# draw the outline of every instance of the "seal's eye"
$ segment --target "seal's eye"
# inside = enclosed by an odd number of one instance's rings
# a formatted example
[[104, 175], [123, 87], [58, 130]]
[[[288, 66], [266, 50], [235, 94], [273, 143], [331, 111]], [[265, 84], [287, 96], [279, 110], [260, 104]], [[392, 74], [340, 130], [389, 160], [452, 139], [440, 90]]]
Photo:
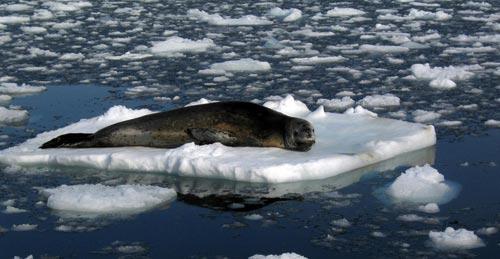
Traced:
[[297, 131], [299, 130], [295, 130], [294, 132], [294, 136], [297, 137], [299, 132]]

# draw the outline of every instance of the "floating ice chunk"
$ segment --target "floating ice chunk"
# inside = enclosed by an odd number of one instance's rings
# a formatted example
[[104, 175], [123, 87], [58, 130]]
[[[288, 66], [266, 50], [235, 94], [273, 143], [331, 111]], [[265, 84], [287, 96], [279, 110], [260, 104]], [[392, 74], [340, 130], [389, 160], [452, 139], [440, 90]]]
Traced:
[[360, 51], [364, 52], [373, 53], [401, 53], [408, 52], [410, 49], [406, 47], [399, 46], [385, 45], [376, 45], [364, 44], [359, 47]]
[[414, 122], [424, 123], [425, 121], [425, 123], [433, 121], [441, 117], [441, 114], [435, 112], [422, 110], [421, 111], [420, 109], [412, 112]]
[[12, 97], [8, 95], [6, 95], [0, 94], [0, 106], [4, 106], [9, 104], [12, 99]]
[[358, 104], [363, 106], [364, 107], [382, 107], [399, 106], [400, 104], [400, 98], [391, 94], [387, 94], [383, 95], [377, 95], [367, 96], [362, 99], [362, 100], [358, 101]]
[[11, 206], [7, 206], [5, 210], [3, 212], [7, 214], [12, 214], [23, 213], [27, 212], [27, 210], [21, 209]]
[[212, 25], [227, 26], [245, 26], [268, 25], [273, 23], [265, 18], [259, 17], [252, 15], [246, 15], [240, 18], [225, 18], [218, 14], [210, 14], [204, 11], [201, 11], [197, 9], [188, 9], [187, 16], [191, 18], [206, 22]]
[[343, 17], [356, 16], [360, 16], [365, 14], [365, 12], [361, 10], [352, 8], [346, 8], [334, 7], [334, 9], [327, 11], [326, 16], [335, 17]]
[[302, 11], [298, 9], [294, 8], [288, 9], [282, 9], [278, 7], [276, 7], [271, 9], [268, 13], [269, 16], [278, 18], [282, 19], [285, 22], [292, 22], [298, 20], [302, 17]]
[[254, 220], [252, 221], [262, 220], [263, 218], [264, 217], [258, 214], [249, 214], [251, 215], [246, 215], [244, 218], [248, 220]]
[[284, 253], [280, 255], [263, 255], [257, 254], [249, 257], [249, 259], [306, 259], [308, 258], [292, 252], [290, 253]]
[[436, 218], [430, 218], [424, 217], [414, 214], [405, 214], [397, 217], [397, 220], [407, 222], [420, 222], [428, 224], [438, 224], [439, 222], [440, 221]]
[[322, 105], [326, 108], [330, 110], [336, 110], [341, 111], [353, 106], [355, 102], [352, 98], [348, 96], [344, 96], [343, 98], [339, 99], [323, 99], [321, 98], [317, 100], [317, 105]]
[[479, 53], [496, 52], [497, 50], [497, 48], [488, 46], [485, 46], [481, 47], [450, 47], [446, 48], [443, 52], [445, 54], [453, 54], [472, 53]]
[[227, 61], [219, 63], [215, 63], [211, 65], [209, 71], [200, 70], [201, 73], [207, 74], [207, 72], [211, 72], [214, 74], [223, 74], [227, 72], [263, 72], [271, 70], [271, 65], [267, 62], [255, 60], [250, 58], [245, 58], [243, 59]]
[[386, 190], [386, 194], [396, 202], [411, 203], [435, 203], [440, 204], [448, 202], [450, 200], [456, 195], [457, 191], [456, 187], [445, 181], [444, 176], [428, 164], [420, 167], [418, 166], [410, 168], [400, 175]]
[[435, 13], [416, 9], [411, 9], [408, 16], [411, 18], [415, 19], [432, 20], [440, 20], [438, 21], [448, 20], [453, 16], [442, 11], [439, 11]]
[[451, 80], [466, 80], [470, 78], [475, 74], [470, 71], [481, 69], [481, 67], [477, 65], [467, 66], [461, 66], [437, 67], [431, 68], [427, 62], [426, 64], [415, 64], [411, 66], [411, 70], [413, 75], [418, 79], [425, 80], [447, 79], [450, 81], [444, 80], [440, 81], [436, 81], [433, 83], [434, 87], [444, 87], [442, 86], [451, 87]]
[[439, 206], [435, 203], [429, 203], [425, 205], [420, 205], [418, 208], [419, 211], [427, 213], [438, 213], [440, 211]]
[[469, 249], [481, 247], [485, 245], [481, 239], [471, 231], [461, 228], [456, 230], [451, 227], [447, 227], [444, 232], [432, 231], [429, 232], [429, 237], [433, 246], [438, 249], [443, 250], [454, 250]]
[[337, 63], [345, 60], [347, 59], [341, 56], [335, 56], [323, 57], [313, 56], [315, 57], [299, 58], [294, 58], [290, 60], [293, 62], [302, 65], [313, 65], [318, 64]]
[[106, 214], [119, 213], [130, 213], [148, 210], [170, 201], [176, 197], [176, 192], [172, 189], [164, 188], [155, 186], [139, 185], [130, 185], [108, 186], [97, 184], [94, 185], [87, 184], [69, 186], [64, 185], [54, 188], [42, 190], [48, 196], [47, 205], [50, 208], [62, 211], [90, 213]]
[[328, 31], [324, 32], [314, 31], [311, 29], [309, 28], [308, 28], [300, 30], [294, 31], [293, 30], [292, 34], [297, 35], [302, 35], [308, 37], [326, 37], [335, 35], [335, 33]]
[[25, 85], [27, 84], [18, 85], [15, 83], [0, 83], [0, 93], [3, 94], [14, 95], [18, 95], [31, 94], [41, 92], [46, 90], [46, 87], [40, 86], [35, 86]]
[[500, 34], [489, 35], [475, 36], [471, 36], [462, 34], [455, 37], [451, 37], [450, 40], [460, 42], [469, 42], [476, 43], [474, 42], [489, 43], [500, 43]]
[[9, 12], [19, 12], [28, 11], [33, 9], [33, 6], [25, 4], [11, 4], [6, 6], [5, 5], [5, 10]]
[[30, 47], [28, 50], [31, 56], [34, 57], [58, 57], [59, 55], [58, 53], [50, 51], [51, 50], [45, 50], [38, 48], [34, 47]]
[[444, 78], [440, 77], [430, 81], [429, 86], [433, 88], [440, 89], [451, 89], [456, 87], [456, 83], [453, 81], [447, 78]]
[[30, 231], [35, 229], [39, 226], [36, 224], [17, 224], [19, 225], [14, 224], [12, 227], [12, 230], [15, 231]]
[[83, 59], [86, 57], [81, 53], [68, 53], [64, 54], [60, 57], [59, 58], [60, 60], [69, 61], [74, 61]]
[[483, 227], [485, 228], [481, 228], [476, 231], [477, 234], [482, 235], [492, 235], [498, 233], [498, 228], [496, 227]]
[[79, 0], [81, 1], [72, 1], [64, 3], [60, 2], [53, 1], [49, 1], [42, 4], [55, 12], [71, 12], [78, 11], [84, 8], [92, 7], [91, 3], [87, 1], [83, 1]]
[[21, 29], [24, 33], [31, 34], [43, 34], [47, 32], [47, 29], [43, 27], [35, 26], [25, 26], [21, 27]]
[[331, 223], [336, 226], [339, 227], [341, 227], [346, 228], [351, 226], [351, 223], [345, 218], [341, 218], [343, 219], [333, 220]]
[[32, 17], [33, 20], [49, 20], [53, 18], [54, 17], [53, 13], [48, 10], [44, 9], [36, 9]]
[[153, 43], [153, 45], [150, 49], [152, 53], [160, 55], [170, 56], [175, 55], [179, 53], [198, 53], [207, 51], [207, 50], [216, 46], [213, 41], [213, 40], [206, 38], [199, 40], [193, 40], [182, 38], [177, 36], [173, 36], [165, 40], [165, 41]]
[[152, 57], [153, 55], [146, 53], [135, 53], [125, 52], [127, 53], [117, 56], [106, 56], [106, 59], [111, 60], [119, 60], [130, 61], [141, 60]]
[[39, 134], [35, 137], [17, 146], [0, 151], [0, 162], [4, 164], [23, 166], [68, 166], [89, 167], [103, 170], [124, 171], [159, 172], [195, 177], [219, 178], [239, 181], [280, 183], [327, 178], [385, 160], [407, 152], [415, 151], [436, 144], [434, 127], [396, 120], [359, 115], [365, 109], [361, 107], [348, 114], [338, 114], [325, 112], [323, 116], [308, 118], [309, 113], [305, 104], [295, 101], [292, 97], [273, 99], [269, 105], [288, 114], [300, 113], [314, 125], [316, 134], [316, 143], [309, 152], [296, 152], [275, 148], [230, 147], [217, 143], [206, 145], [196, 145], [192, 142], [173, 149], [160, 149], [141, 147], [135, 147], [76, 149], [38, 149], [41, 144], [59, 135], [72, 132], [91, 133], [115, 123], [153, 113], [148, 110], [133, 110], [120, 106], [113, 107], [103, 115], [77, 122], [60, 129]]
[[28, 112], [25, 110], [18, 110], [8, 109], [4, 107], [0, 107], [0, 125], [3, 125], [8, 124], [6, 125], [14, 124], [18, 124], [22, 123], [28, 119]]
[[26, 16], [0, 16], [0, 24], [19, 24], [26, 23], [30, 21], [30, 18]]
[[484, 124], [487, 126], [494, 127], [500, 127], [500, 121], [498, 120], [492, 119], [487, 120]]
[[[0, 37], [0, 45], [4, 44], [11, 41], [13, 39], [8, 35], [3, 35], [1, 36]], [[1, 28], [1, 23], [0, 25], [0, 30]]]
[[382, 232], [378, 231], [373, 231], [372, 233], [371, 231], [371, 236], [379, 238], [383, 238], [387, 236], [387, 235]]

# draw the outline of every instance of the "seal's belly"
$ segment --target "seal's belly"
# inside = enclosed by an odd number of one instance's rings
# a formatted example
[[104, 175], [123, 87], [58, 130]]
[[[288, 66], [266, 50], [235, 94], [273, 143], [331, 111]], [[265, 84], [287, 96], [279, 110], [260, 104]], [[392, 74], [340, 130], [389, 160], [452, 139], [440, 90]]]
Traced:
[[189, 142], [193, 141], [186, 132], [182, 131], [160, 130], [154, 130], [156, 129], [149, 130], [130, 128], [126, 128], [124, 129], [120, 129], [110, 133], [108, 136], [102, 137], [97, 140], [98, 142], [102, 142], [103, 145], [112, 146], [145, 146], [163, 148], [168, 148], [177, 147]]

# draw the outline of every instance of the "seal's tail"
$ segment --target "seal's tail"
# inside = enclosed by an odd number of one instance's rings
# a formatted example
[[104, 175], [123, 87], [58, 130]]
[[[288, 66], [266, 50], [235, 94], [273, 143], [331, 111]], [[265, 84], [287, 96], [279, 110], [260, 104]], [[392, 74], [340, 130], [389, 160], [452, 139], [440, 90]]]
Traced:
[[45, 143], [40, 146], [41, 149], [54, 148], [77, 148], [90, 147], [91, 141], [93, 137], [93, 134], [81, 133], [71, 133], [67, 134], [61, 135]]

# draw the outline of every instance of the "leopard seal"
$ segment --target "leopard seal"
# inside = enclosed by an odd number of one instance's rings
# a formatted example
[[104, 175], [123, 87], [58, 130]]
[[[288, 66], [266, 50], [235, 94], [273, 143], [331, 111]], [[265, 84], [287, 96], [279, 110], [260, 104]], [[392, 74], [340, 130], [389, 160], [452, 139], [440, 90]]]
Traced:
[[162, 148], [174, 148], [190, 142], [201, 145], [219, 142], [224, 145], [238, 147], [242, 146], [255, 147], [274, 147], [297, 151], [309, 151], [315, 142], [314, 128], [311, 123], [303, 119], [289, 116], [268, 108], [251, 102], [230, 101], [228, 102], [218, 102], [185, 107], [143, 116], [114, 124], [99, 130], [93, 134], [81, 133], [72, 133], [61, 135], [43, 144], [40, 148], [82, 148], [140, 146]]

